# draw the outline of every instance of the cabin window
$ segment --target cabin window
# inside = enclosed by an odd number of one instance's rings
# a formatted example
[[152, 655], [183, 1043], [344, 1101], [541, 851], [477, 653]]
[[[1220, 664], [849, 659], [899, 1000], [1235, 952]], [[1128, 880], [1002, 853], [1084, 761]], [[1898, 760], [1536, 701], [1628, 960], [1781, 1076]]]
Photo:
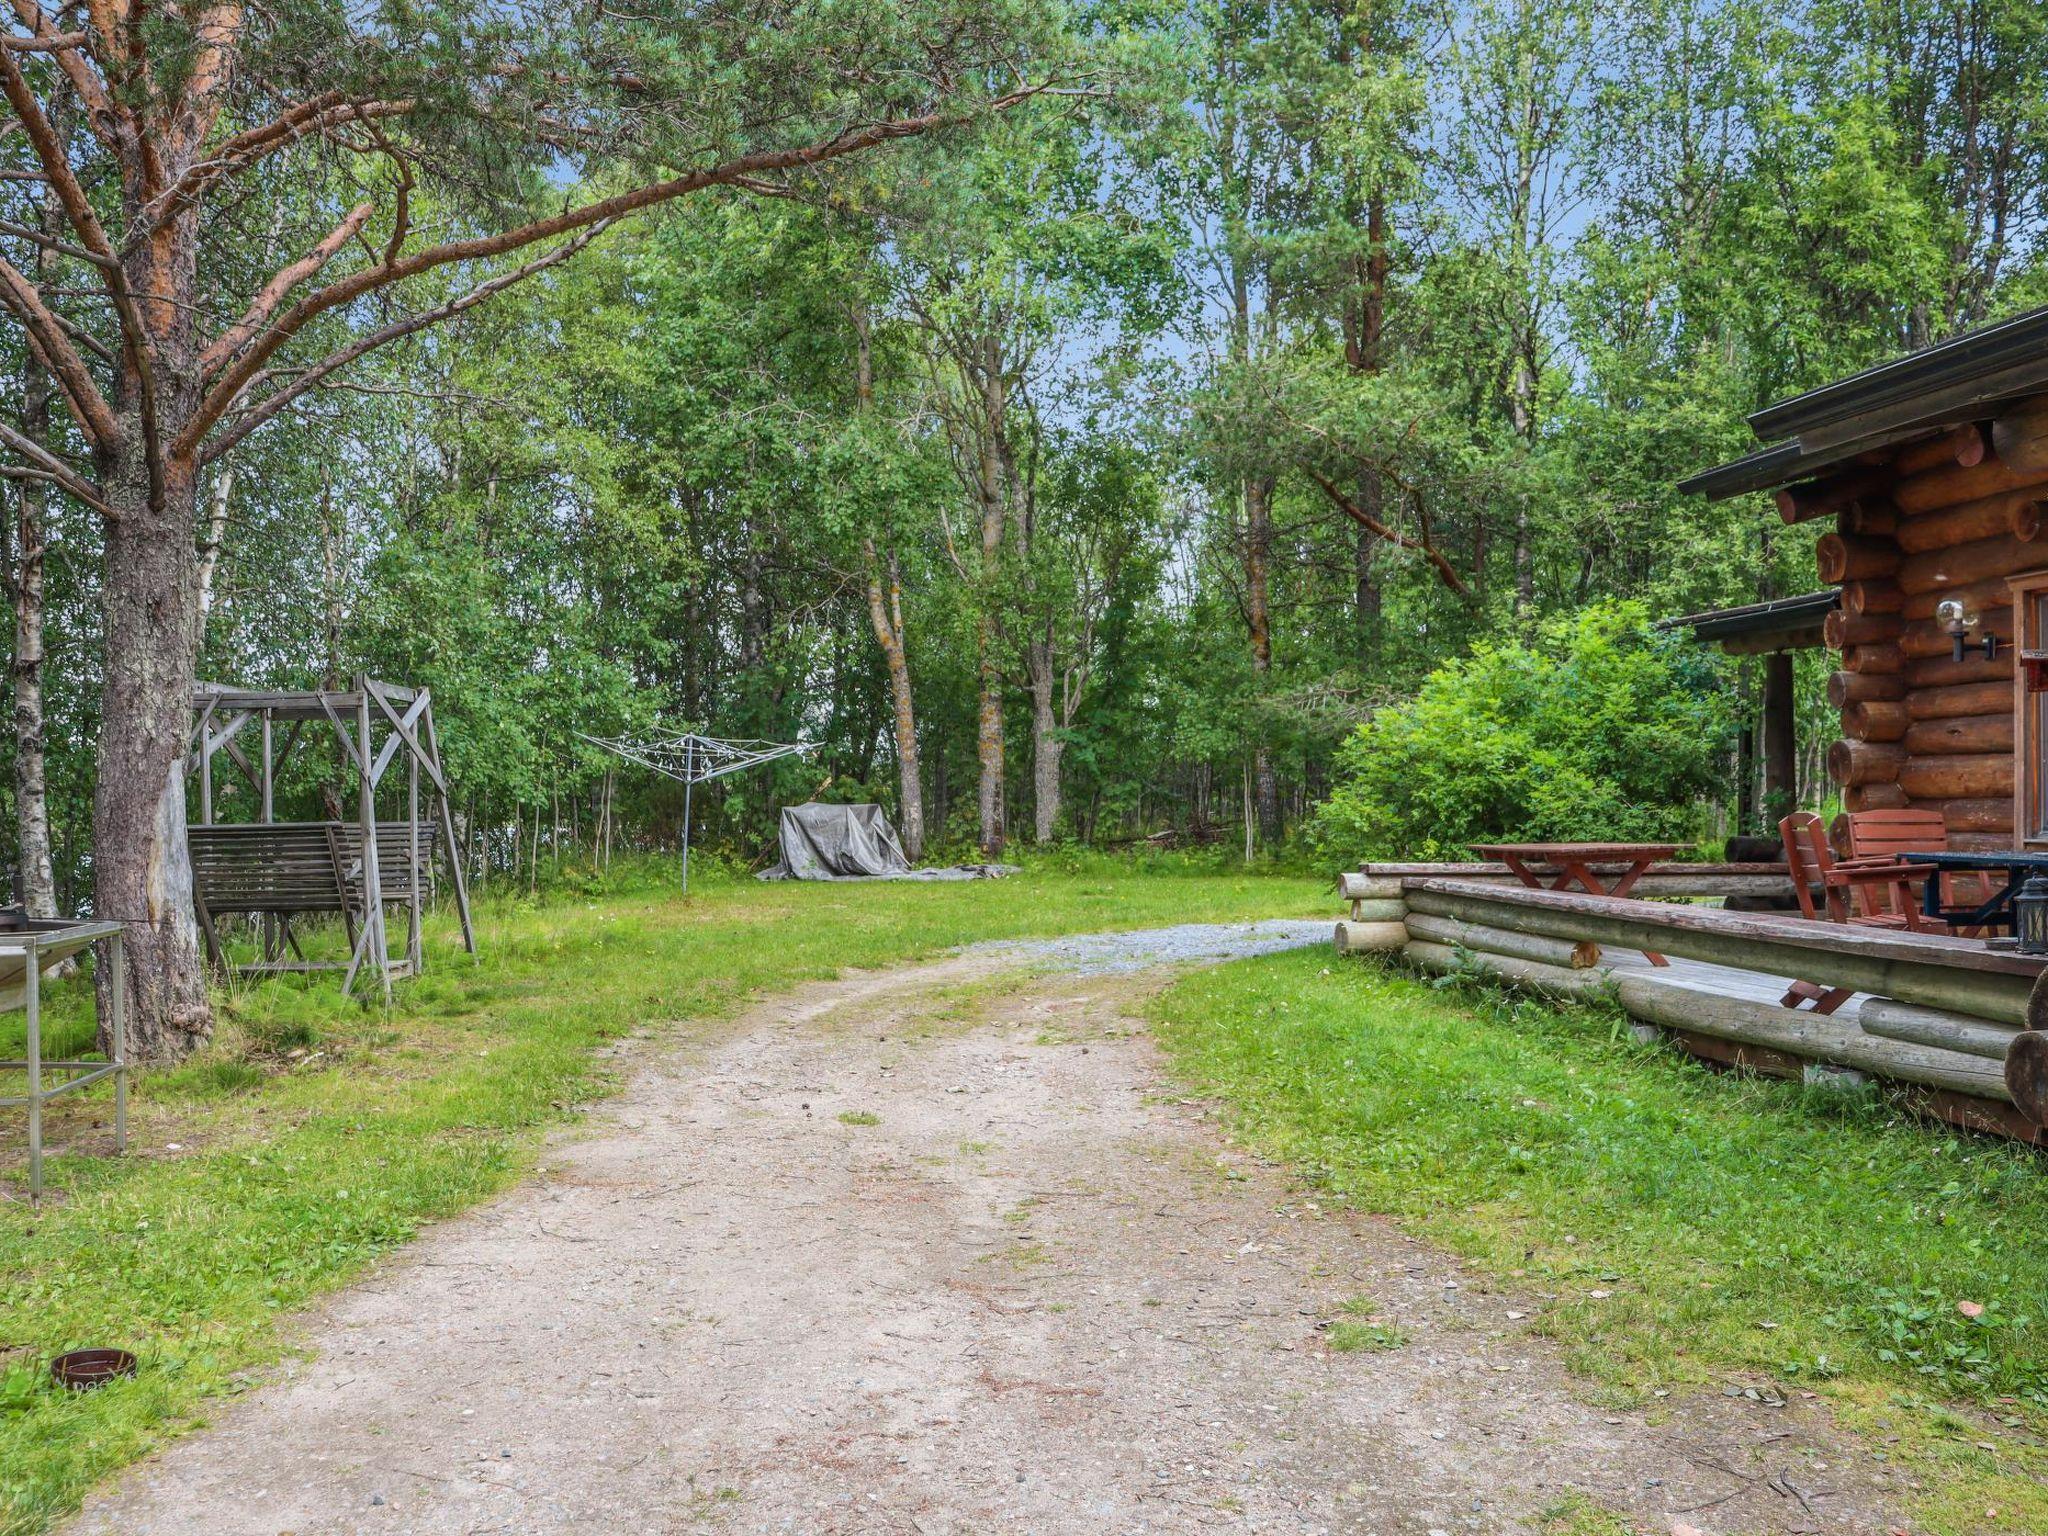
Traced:
[[2015, 828], [2026, 846], [2048, 846], [2048, 573], [2030, 573], [2011, 582], [2018, 624], [2015, 638], [2019, 649], [2014, 668], [2017, 764], [2015, 779]]

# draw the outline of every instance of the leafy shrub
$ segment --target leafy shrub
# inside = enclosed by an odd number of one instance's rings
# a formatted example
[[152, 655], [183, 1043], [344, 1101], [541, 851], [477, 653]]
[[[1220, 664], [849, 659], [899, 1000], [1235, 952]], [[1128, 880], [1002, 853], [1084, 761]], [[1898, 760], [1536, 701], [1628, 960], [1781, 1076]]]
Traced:
[[1381, 709], [1339, 749], [1334, 791], [1316, 814], [1311, 833], [1319, 853], [1340, 866], [1384, 857], [1461, 858], [1469, 841], [1684, 839], [1697, 801], [1717, 780], [1731, 723], [1708, 656], [1686, 640], [1652, 631], [1640, 603], [1604, 603], [1544, 625], [1531, 642], [1485, 643], [1431, 672], [1414, 699]]

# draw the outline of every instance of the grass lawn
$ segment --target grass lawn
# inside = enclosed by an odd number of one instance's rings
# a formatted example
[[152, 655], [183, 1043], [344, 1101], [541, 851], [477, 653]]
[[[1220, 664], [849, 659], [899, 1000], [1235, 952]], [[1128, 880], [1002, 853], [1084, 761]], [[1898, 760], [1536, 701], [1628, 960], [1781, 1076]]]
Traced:
[[1898, 1458], [1920, 1485], [1916, 1515], [1941, 1536], [2048, 1532], [2048, 1164], [2039, 1153], [1916, 1123], [1881, 1100], [1854, 1102], [1773, 1080], [1735, 1077], [1631, 1040], [1616, 1017], [1519, 1001], [1490, 988], [1437, 986], [1385, 967], [1306, 951], [1233, 964], [1187, 977], [1154, 1004], [1162, 1036], [1181, 1074], [1226, 1101], [1234, 1136], [1358, 1208], [1389, 1214], [1512, 1286], [1546, 1299], [1541, 1325], [1609, 1402], [1658, 1410], [1660, 1392], [1751, 1386], [1820, 1393], [1875, 1455]]
[[[223, 997], [217, 1044], [189, 1064], [141, 1078], [132, 1099], [131, 1155], [109, 1157], [111, 1092], [103, 1086], [53, 1106], [50, 1145], [78, 1144], [47, 1165], [54, 1196], [38, 1215], [17, 1199], [0, 1208], [0, 1534], [40, 1531], [100, 1478], [186, 1426], [289, 1344], [281, 1322], [419, 1228], [499, 1191], [531, 1164], [545, 1128], [608, 1089], [599, 1045], [643, 1026], [679, 1020], [683, 1038], [705, 1038], [752, 995], [855, 968], [905, 961], [972, 940], [1242, 918], [1315, 915], [1329, 904], [1328, 889], [1309, 879], [1184, 872], [1081, 859], [995, 883], [793, 886], [700, 878], [688, 903], [660, 889], [479, 906], [480, 961], [462, 955], [444, 919], [430, 933], [428, 975], [403, 987], [391, 1011], [341, 1003], [337, 978], [267, 982]], [[51, 1388], [43, 1364], [57, 1351], [116, 1343], [142, 1356], [139, 1378], [75, 1396]], [[90, 1032], [83, 984], [58, 987], [47, 1016], [50, 1056], [81, 1048]], [[21, 1119], [10, 1111], [0, 1144], [10, 1194], [23, 1190]], [[0, 1019], [0, 1054], [19, 1053], [19, 1015]]]

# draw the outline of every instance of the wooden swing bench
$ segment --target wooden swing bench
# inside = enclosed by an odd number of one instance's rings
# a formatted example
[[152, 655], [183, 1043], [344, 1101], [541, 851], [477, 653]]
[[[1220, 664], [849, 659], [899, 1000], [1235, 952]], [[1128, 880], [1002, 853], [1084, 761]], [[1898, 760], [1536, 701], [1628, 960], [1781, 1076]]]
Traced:
[[[295, 920], [311, 915], [340, 914], [345, 925], [351, 954], [355, 952], [363, 913], [362, 830], [351, 821], [192, 825], [187, 832], [193, 872], [195, 906], [211, 962], [227, 975], [352, 969], [348, 961], [308, 961], [293, 927]], [[413, 890], [414, 879], [426, 881], [437, 847], [439, 827], [433, 822], [382, 822], [376, 826], [378, 884], [381, 903], [399, 905], [428, 901], [429, 889]], [[238, 964], [230, 961], [218, 935], [216, 920], [231, 913], [265, 916], [262, 959]]]

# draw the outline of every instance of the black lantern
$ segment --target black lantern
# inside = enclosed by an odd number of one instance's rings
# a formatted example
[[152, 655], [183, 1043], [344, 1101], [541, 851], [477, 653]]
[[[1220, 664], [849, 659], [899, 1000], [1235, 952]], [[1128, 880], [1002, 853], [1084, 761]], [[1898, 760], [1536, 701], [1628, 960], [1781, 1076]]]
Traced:
[[2012, 899], [2018, 952], [2036, 955], [2048, 954], [2048, 878], [2036, 873], [2027, 879]]

